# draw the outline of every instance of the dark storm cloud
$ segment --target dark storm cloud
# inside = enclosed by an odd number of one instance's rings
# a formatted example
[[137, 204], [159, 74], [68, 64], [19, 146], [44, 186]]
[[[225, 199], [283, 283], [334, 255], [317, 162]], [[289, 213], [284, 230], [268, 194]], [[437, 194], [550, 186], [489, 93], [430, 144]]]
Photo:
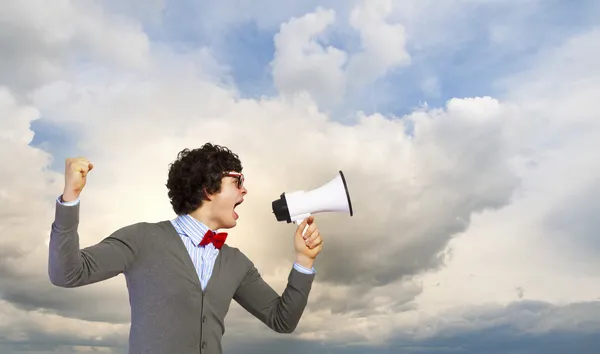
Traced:
[[516, 302], [505, 308], [482, 309], [459, 321], [466, 327], [461, 328], [449, 326], [447, 331], [442, 331], [428, 338], [419, 340], [407, 335], [397, 336], [381, 345], [368, 345], [297, 340], [293, 339], [286, 339], [263, 341], [233, 338], [227, 340], [226, 347], [230, 352], [242, 351], [247, 354], [274, 352], [285, 352], [290, 354], [313, 353], [350, 354], [368, 353], [373, 354], [445, 354], [449, 353], [460, 354], [562, 354], [566, 353], [595, 354], [600, 346], [600, 302], [579, 303], [565, 306], [560, 306], [539, 302]]

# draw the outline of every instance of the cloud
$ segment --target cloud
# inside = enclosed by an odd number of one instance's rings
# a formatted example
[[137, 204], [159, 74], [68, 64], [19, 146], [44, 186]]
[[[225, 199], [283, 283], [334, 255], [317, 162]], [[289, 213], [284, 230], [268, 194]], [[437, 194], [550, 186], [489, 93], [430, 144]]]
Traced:
[[[78, 113], [89, 112], [78, 133], [87, 155], [96, 166], [82, 200], [81, 245], [85, 246], [98, 241], [117, 227], [140, 219], [155, 220], [171, 215], [164, 191], [166, 167], [180, 148], [208, 140], [221, 142], [240, 152], [246, 168], [250, 195], [241, 211], [240, 228], [233, 233], [232, 244], [241, 247], [265, 270], [289, 266], [289, 244], [285, 235], [291, 235], [293, 228], [275, 224], [269, 209], [270, 203], [281, 191], [319, 186], [340, 168], [347, 173], [357, 216], [349, 220], [336, 216], [323, 216], [322, 225], [330, 246], [318, 263], [322, 291], [314, 291], [315, 312], [324, 307], [342, 315], [400, 309], [418, 293], [420, 289], [393, 283], [442, 264], [445, 245], [455, 233], [466, 230], [471, 213], [507, 204], [517, 181], [510, 169], [510, 160], [519, 141], [512, 136], [514, 109], [489, 98], [454, 100], [443, 110], [421, 111], [405, 119], [412, 122], [413, 134], [406, 134], [405, 120], [391, 120], [378, 115], [362, 117], [358, 125], [349, 128], [331, 121], [309, 101], [262, 100], [236, 100], [226, 92], [205, 83], [198, 84], [180, 77], [179, 89], [187, 88], [198, 95], [188, 101], [169, 86], [171, 78], [157, 82], [151, 90], [135, 90], [143, 84], [133, 81], [128, 91], [101, 84], [98, 77], [93, 83], [77, 82], [78, 90], [61, 90], [69, 86], [47, 86], [34, 97], [44, 97], [38, 104], [48, 115], [68, 122], [77, 120]], [[120, 280], [84, 289], [70, 298], [64, 290], [49, 289], [45, 279], [35, 273], [5, 290], [5, 297], [26, 308], [28, 304], [49, 309], [61, 315], [88, 320], [125, 322], [127, 312], [123, 284]], [[52, 295], [44, 298], [31, 293], [31, 281], [41, 281]], [[353, 303], [335, 305], [357, 291], [364, 293]], [[267, 130], [271, 139], [258, 141], [249, 138]], [[406, 295], [390, 297], [385, 290], [397, 288]], [[302, 121], [306, 129], [289, 130], [290, 124]], [[78, 96], [78, 91], [95, 91], [93, 98]], [[332, 297], [328, 286], [339, 287], [338, 297]], [[123, 206], [118, 208], [108, 195], [116, 195]], [[39, 225], [41, 236], [49, 225], [47, 219]], [[90, 303], [102, 303], [103, 307], [84, 309]], [[104, 305], [113, 302], [112, 311], [103, 312]], [[144, 109], [152, 101], [160, 110]], [[145, 135], [136, 139], [134, 133], [142, 129]], [[202, 87], [214, 95], [201, 95]], [[258, 236], [266, 246], [256, 246]], [[278, 153], [273, 153], [272, 146], [279, 146]], [[272, 283], [281, 285], [285, 277]], [[169, 125], [159, 123], [168, 117]], [[56, 197], [61, 190], [55, 184]], [[487, 173], [473, 173], [481, 168]], [[17, 275], [9, 272], [8, 279]], [[302, 166], [309, 166], [303, 174]]]
[[[3, 183], [0, 193], [2, 200], [2, 234], [12, 235], [21, 227], [25, 234], [37, 235], [37, 241], [43, 240], [43, 230], [37, 226], [26, 223], [28, 214], [44, 216], [47, 212], [47, 205], [42, 199], [48, 195], [45, 187], [51, 185], [58, 175], [44, 171], [50, 160], [49, 154], [27, 146], [33, 136], [33, 132], [29, 129], [29, 125], [32, 120], [39, 118], [39, 113], [34, 107], [20, 105], [12, 94], [4, 87], [0, 87], [0, 111], [3, 117], [11, 117], [0, 120], [0, 148], [7, 153], [3, 153], [0, 158], [0, 162], [3, 167], [0, 173], [0, 177]], [[25, 238], [11, 236], [1, 238], [0, 254], [3, 266], [13, 258], [17, 258], [27, 254], [29, 241]]]
[[[546, 215], [544, 228], [547, 232], [550, 239], [555, 243], [561, 245], [562, 252], [569, 254], [571, 257], [576, 258], [584, 257], [585, 261], [593, 262], [588, 265], [593, 268], [593, 264], [597, 264], [595, 256], [600, 249], [600, 241], [598, 237], [598, 230], [600, 230], [600, 222], [593, 211], [600, 207], [600, 181], [593, 181], [578, 192], [574, 194], [567, 196], [564, 201], [558, 203]], [[593, 273], [597, 274], [597, 272], [590, 269]]]
[[528, 129], [528, 143], [522, 154], [526, 159], [518, 162], [521, 183], [510, 204], [497, 212], [486, 212], [473, 218], [469, 229], [450, 242], [454, 257], [445, 268], [422, 278], [425, 290], [417, 300], [420, 310], [433, 313], [456, 306], [468, 307], [484, 302], [507, 304], [516, 300], [515, 288], [524, 288], [524, 298], [563, 304], [579, 301], [588, 302], [598, 298], [598, 263], [593, 251], [597, 244], [593, 231], [597, 220], [586, 211], [595, 205], [598, 175], [600, 171], [594, 161], [598, 159], [594, 148], [600, 140], [600, 129], [595, 114], [597, 104], [593, 94], [600, 85], [598, 73], [598, 51], [585, 49], [598, 38], [598, 30], [591, 30], [569, 39], [560, 45], [542, 51], [531, 64], [531, 68], [500, 82], [507, 90], [504, 99], [520, 106], [523, 119], [535, 123], [536, 129]]
[[[514, 90], [509, 98], [529, 110], [543, 111], [545, 129], [531, 136], [544, 152], [539, 155], [535, 185], [527, 186], [531, 193], [541, 190], [549, 191], [541, 201], [539, 210], [540, 229], [550, 241], [549, 246], [562, 258], [571, 260], [571, 268], [579, 270], [586, 274], [599, 275], [594, 269], [597, 265], [597, 259], [592, 253], [597, 247], [597, 234], [594, 230], [597, 224], [596, 216], [588, 212], [596, 206], [599, 189], [598, 180], [600, 170], [595, 162], [597, 158], [594, 147], [600, 139], [600, 124], [596, 116], [597, 106], [596, 93], [600, 84], [600, 50], [588, 45], [600, 39], [600, 30], [592, 29], [569, 39], [562, 45], [541, 52], [537, 58], [537, 69], [524, 72], [522, 78], [528, 82]], [[513, 77], [501, 82], [501, 85], [509, 85], [517, 79]]]
[[313, 12], [298, 18], [293, 18], [281, 26], [281, 30], [274, 38], [276, 52], [272, 63], [274, 84], [283, 96], [306, 93], [324, 109], [335, 107], [343, 102], [348, 90], [352, 93], [377, 80], [394, 68], [410, 64], [410, 56], [405, 47], [406, 39], [404, 27], [400, 23], [391, 24], [387, 23], [387, 16], [391, 13], [393, 4], [390, 0], [366, 1], [354, 7], [349, 16], [348, 21], [352, 28], [360, 34], [361, 50], [351, 54], [332, 45], [320, 44], [328, 39], [327, 28], [332, 26], [336, 19], [336, 12], [332, 9], [325, 10], [320, 6]]
[[[350, 341], [306, 341], [276, 338], [266, 343], [249, 338], [245, 339], [244, 345], [227, 344], [226, 350], [234, 351], [243, 349], [247, 353], [261, 353], [269, 350], [278, 351], [285, 350], [290, 353], [318, 352], [339, 353], [361, 353], [388, 354], [401, 352], [409, 354], [426, 353], [438, 354], [445, 353], [475, 354], [484, 352], [496, 354], [507, 353], [531, 354], [562, 353], [569, 351], [587, 354], [595, 353], [599, 342], [597, 334], [598, 328], [597, 314], [599, 307], [597, 302], [581, 303], [564, 306], [558, 306], [541, 302], [522, 302], [504, 307], [486, 305], [470, 310], [452, 313], [445, 313], [441, 316], [420, 319], [418, 327], [405, 328], [392, 340], [376, 345], [366, 345]], [[377, 328], [363, 329], [355, 334], [361, 337], [366, 331], [373, 332], [386, 329], [385, 324]]]
[[[341, 102], [354, 82], [366, 88], [395, 69], [414, 62], [407, 39], [420, 40], [411, 22], [398, 22], [398, 9], [422, 10], [413, 3], [354, 3], [346, 11], [325, 4], [280, 20], [276, 15], [266, 21], [284, 22], [274, 40], [273, 76], [281, 96], [245, 100], [209, 47], [184, 50], [151, 41], [135, 18], [117, 15], [93, 3], [60, 3], [50, 19], [15, 1], [0, 6], [13, 18], [0, 38], [1, 48], [17, 47], [16, 30], [29, 34], [0, 70], [7, 86], [0, 90], [0, 149], [11, 153], [0, 155], [1, 204], [0, 273], [0, 349], [46, 352], [75, 352], [98, 348], [119, 353], [126, 342], [129, 312], [123, 277], [79, 289], [57, 289], [47, 279], [47, 239], [53, 216], [53, 202], [62, 190], [62, 173], [49, 169], [56, 154], [32, 146], [31, 121], [42, 119], [62, 128], [78, 149], [71, 154], [88, 156], [96, 165], [82, 198], [81, 246], [93, 245], [120, 226], [140, 221], [158, 221], [173, 217], [164, 187], [168, 165], [179, 150], [209, 141], [229, 146], [241, 155], [250, 193], [239, 211], [242, 219], [227, 241], [250, 256], [268, 282], [281, 292], [293, 259], [290, 238], [295, 226], [276, 222], [269, 207], [281, 192], [318, 187], [343, 169], [350, 189], [356, 217], [330, 214], [317, 217], [328, 244], [316, 264], [318, 275], [305, 315], [291, 345], [351, 352], [372, 344], [371, 350], [441, 350], [445, 348], [483, 348], [469, 336], [498, 333], [508, 342], [524, 332], [529, 339], [550, 333], [574, 333], [572, 339], [598, 332], [597, 313], [597, 265], [592, 252], [582, 252], [593, 241], [594, 215], [580, 212], [593, 204], [600, 171], [593, 166], [598, 137], [594, 95], [599, 85], [597, 51], [587, 49], [597, 41], [598, 31], [588, 32], [541, 53], [530, 69], [500, 83], [504, 96], [453, 97], [440, 107], [422, 107], [402, 116], [354, 112], [355, 124], [343, 124], [325, 113], [329, 104]], [[259, 349], [266, 340], [273, 349], [279, 338], [234, 304], [228, 318], [227, 345], [233, 348], [250, 337]], [[360, 51], [334, 45], [333, 36], [346, 23], [360, 40]], [[260, 2], [249, 16], [271, 3]], [[29, 74], [15, 77], [14, 67]], [[586, 264], [572, 262], [584, 254]], [[134, 7], [118, 11], [138, 13]]]
[[132, 19], [106, 14], [100, 6], [89, 0], [75, 2], [66, 0], [47, 7], [37, 1], [31, 2], [7, 1], [0, 4], [0, 21], [2, 25], [2, 34], [0, 38], [0, 45], [4, 54], [0, 60], [0, 80], [18, 93], [23, 93], [42, 84], [62, 78], [69, 74], [68, 68], [82, 66], [91, 61], [102, 60], [109, 64], [123, 66], [130, 70], [139, 70], [145, 67], [149, 49], [148, 39]]
[[[452, 236], [467, 229], [472, 214], [506, 205], [519, 181], [511, 169], [511, 160], [520, 145], [518, 111], [491, 98], [455, 99], [445, 109], [423, 110], [402, 119], [390, 119], [377, 115], [361, 117], [359, 125], [348, 127], [330, 120], [305, 99], [290, 101], [278, 99], [239, 100], [217, 87], [180, 78], [179, 91], [168, 85], [172, 77], [149, 87], [133, 80], [126, 91], [103, 84], [98, 77], [93, 83], [77, 82], [80, 91], [90, 91], [96, 86], [94, 99], [78, 97], [76, 90], [59, 90], [62, 86], [48, 86], [39, 92], [40, 106], [45, 111], [66, 121], [76, 121], [79, 112], [89, 112], [78, 133], [85, 144], [85, 153], [97, 166], [83, 195], [81, 234], [82, 246], [97, 242], [119, 226], [141, 220], [156, 221], [171, 215], [164, 189], [166, 167], [181, 147], [198, 145], [198, 141], [217, 141], [239, 151], [244, 162], [250, 194], [240, 212], [240, 228], [232, 232], [231, 244], [240, 247], [268, 274], [277, 269], [289, 269], [291, 256], [287, 235], [291, 235], [293, 227], [275, 222], [269, 209], [271, 201], [283, 191], [315, 187], [330, 179], [339, 168], [346, 172], [357, 216], [351, 219], [336, 215], [324, 215], [320, 220], [328, 239], [328, 247], [318, 262], [319, 284], [311, 298], [315, 319], [327, 314], [338, 321], [357, 315], [362, 316], [390, 318], [391, 314], [412, 309], [410, 304], [421, 290], [418, 284], [411, 284], [410, 277], [443, 266], [445, 246]], [[32, 301], [61, 315], [89, 320], [123, 322], [127, 317], [123, 283], [119, 280], [83, 290], [68, 301], [70, 305], [19, 295], [28, 288], [14, 286], [9, 298]], [[330, 336], [345, 336], [353, 332], [356, 321], [348, 321], [348, 327], [334, 326]], [[85, 302], [114, 303], [111, 312], [100, 312], [102, 308], [83, 310]], [[306, 320], [305, 329], [308, 337], [320, 332], [317, 320]], [[179, 94], [184, 88], [198, 95], [189, 100]], [[270, 140], [251, 139], [265, 131], [269, 132]], [[124, 207], [117, 207], [108, 195], [116, 195]], [[293, 130], [288, 128], [298, 122], [307, 128]], [[280, 276], [272, 284], [281, 287], [285, 278]], [[133, 133], [142, 129], [145, 135], [136, 139]], [[50, 290], [65, 299], [63, 291]], [[146, 106], [152, 101], [160, 110]], [[169, 124], [160, 124], [168, 116]], [[408, 134], [407, 121], [413, 129]], [[205, 90], [213, 95], [199, 94]], [[271, 147], [279, 146], [276, 154]]]
[[274, 84], [282, 94], [286, 95], [307, 92], [314, 98], [322, 102], [339, 104], [345, 91], [345, 75], [342, 68], [347, 59], [347, 54], [343, 51], [331, 46], [324, 48], [317, 42], [315, 37], [323, 32], [328, 25], [332, 24], [335, 19], [335, 11], [318, 8], [314, 13], [308, 14], [298, 19], [293, 19], [283, 25], [280, 32], [275, 37], [276, 54], [272, 64], [273, 70]]
[[355, 85], [362, 85], [369, 84], [388, 73], [388, 70], [400, 66], [408, 65], [410, 61], [410, 55], [406, 49], [406, 33], [403, 25], [399, 23], [390, 24], [386, 22], [393, 9], [393, 0], [378, 0], [376, 1], [366, 1], [352, 10], [349, 21], [352, 27], [360, 32], [363, 51], [353, 56], [348, 65], [348, 75]]
[[0, 301], [0, 347], [3, 352], [47, 353], [73, 353], [84, 352], [121, 353], [127, 344], [127, 325], [118, 325], [107, 323], [97, 323], [65, 318], [39, 311], [25, 311], [17, 309], [10, 302]]
[[[20, 105], [12, 94], [5, 88], [0, 88], [0, 111], [6, 119], [0, 119], [0, 150], [7, 152], [0, 155], [0, 179], [3, 185], [0, 194], [1, 203], [0, 212], [2, 220], [0, 246], [0, 294], [3, 299], [0, 303], [0, 344], [16, 350], [48, 350], [65, 345], [89, 345], [101, 341], [102, 345], [110, 344], [111, 336], [122, 336], [122, 330], [114, 330], [118, 325], [105, 324], [104, 326], [81, 322], [46, 314], [44, 309], [64, 309], [67, 314], [77, 312], [87, 314], [104, 312], [102, 308], [93, 306], [75, 293], [62, 293], [49, 285], [46, 272], [47, 250], [45, 243], [48, 235], [48, 226], [52, 222], [51, 202], [56, 196], [54, 192], [62, 183], [62, 176], [48, 169], [51, 159], [47, 152], [28, 146], [34, 134], [29, 128], [31, 121], [39, 118], [39, 111], [32, 106]], [[87, 294], [94, 290], [88, 289]]]

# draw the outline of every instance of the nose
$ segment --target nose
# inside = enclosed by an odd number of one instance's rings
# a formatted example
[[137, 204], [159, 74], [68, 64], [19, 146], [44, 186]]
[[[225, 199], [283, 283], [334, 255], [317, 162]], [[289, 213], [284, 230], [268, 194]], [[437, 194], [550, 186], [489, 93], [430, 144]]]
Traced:
[[241, 190], [241, 194], [244, 195], [246, 195], [248, 192], [245, 186], [242, 186]]

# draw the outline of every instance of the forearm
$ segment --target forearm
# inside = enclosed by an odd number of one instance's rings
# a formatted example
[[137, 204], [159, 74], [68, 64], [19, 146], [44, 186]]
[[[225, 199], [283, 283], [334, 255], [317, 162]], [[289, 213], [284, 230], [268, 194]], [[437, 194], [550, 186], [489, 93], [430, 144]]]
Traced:
[[126, 270], [134, 260], [137, 249], [137, 225], [128, 226], [117, 231], [97, 244], [81, 250], [78, 231], [79, 221], [79, 204], [69, 206], [61, 205], [58, 201], [56, 207], [55, 220], [52, 226], [49, 247], [49, 260], [48, 269], [50, 281], [55, 285], [63, 287], [77, 287], [93, 283], [110, 278]]
[[87, 283], [84, 274], [84, 264], [80, 250], [78, 230], [79, 218], [79, 205], [67, 206], [61, 205], [57, 201], [55, 215], [55, 219], [52, 225], [49, 244], [49, 260], [48, 269], [50, 281], [55, 285], [63, 287], [74, 287], [83, 285]]
[[310, 291], [312, 287], [312, 283], [314, 279], [314, 274], [307, 274], [300, 272], [295, 268], [291, 270], [288, 279], [288, 283], [271, 317], [271, 323], [270, 327], [277, 332], [286, 333], [290, 333], [294, 331], [298, 324], [303, 314], [307, 304]]
[[253, 267], [236, 293], [236, 300], [243, 307], [273, 330], [280, 333], [289, 333], [293, 332], [298, 324], [306, 306], [314, 278], [315, 274], [306, 274], [301, 272], [294, 268], [291, 271], [288, 278], [288, 284], [280, 297], [262, 278]]

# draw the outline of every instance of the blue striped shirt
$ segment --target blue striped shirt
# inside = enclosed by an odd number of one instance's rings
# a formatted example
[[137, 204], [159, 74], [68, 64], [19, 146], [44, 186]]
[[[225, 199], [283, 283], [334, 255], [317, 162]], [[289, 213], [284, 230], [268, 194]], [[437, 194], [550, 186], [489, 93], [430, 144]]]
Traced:
[[[204, 290], [211, 276], [219, 250], [211, 243], [205, 246], [199, 246], [204, 234], [208, 231], [208, 227], [201, 222], [189, 215], [181, 215], [171, 221], [175, 229], [180, 236], [191, 258], [201, 283], [202, 289]], [[298, 271], [307, 274], [315, 274], [315, 268], [310, 269], [302, 266], [295, 262], [293, 267]], [[79, 198], [70, 202], [62, 202], [62, 195], [56, 200], [61, 204], [69, 206], [77, 205], [79, 202]]]
[[208, 227], [189, 215], [182, 215], [171, 221], [178, 234], [179, 234], [192, 260], [199, 277], [203, 290], [205, 289], [214, 267], [214, 263], [219, 252], [211, 242], [205, 246], [199, 246], [204, 234], [208, 231]]

